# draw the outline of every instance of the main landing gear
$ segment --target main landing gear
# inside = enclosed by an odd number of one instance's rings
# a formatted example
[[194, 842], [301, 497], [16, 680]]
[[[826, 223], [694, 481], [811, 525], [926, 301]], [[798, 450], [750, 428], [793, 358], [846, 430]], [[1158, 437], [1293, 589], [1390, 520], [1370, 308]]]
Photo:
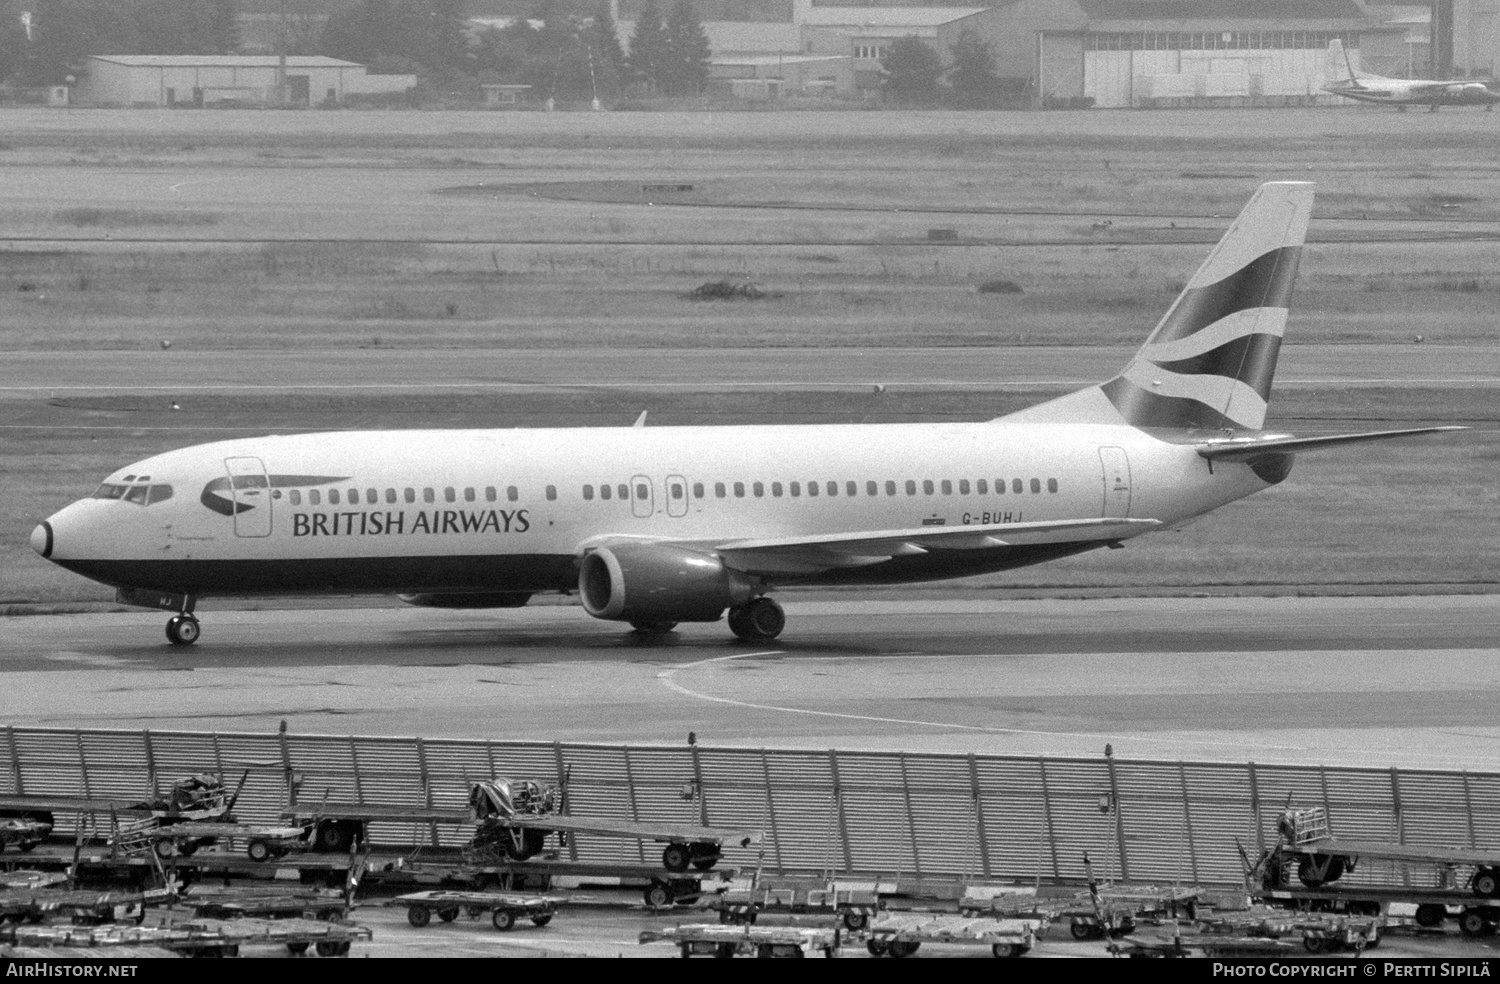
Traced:
[[776, 638], [785, 627], [785, 613], [781, 606], [770, 598], [762, 597], [753, 600], [746, 604], [729, 609], [728, 624], [734, 635], [743, 640], [753, 642], [767, 641]]

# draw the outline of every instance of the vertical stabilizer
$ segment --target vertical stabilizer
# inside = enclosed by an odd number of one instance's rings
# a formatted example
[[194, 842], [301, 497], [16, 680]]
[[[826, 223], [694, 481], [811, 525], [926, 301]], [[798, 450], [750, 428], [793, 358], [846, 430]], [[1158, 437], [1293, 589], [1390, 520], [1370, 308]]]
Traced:
[[1291, 294], [1312, 205], [1313, 184], [1305, 182], [1273, 182], [1260, 187], [1126, 368], [1109, 382], [1004, 418], [1008, 420], [1128, 423], [1137, 427], [1203, 430], [1257, 430], [1263, 427]]

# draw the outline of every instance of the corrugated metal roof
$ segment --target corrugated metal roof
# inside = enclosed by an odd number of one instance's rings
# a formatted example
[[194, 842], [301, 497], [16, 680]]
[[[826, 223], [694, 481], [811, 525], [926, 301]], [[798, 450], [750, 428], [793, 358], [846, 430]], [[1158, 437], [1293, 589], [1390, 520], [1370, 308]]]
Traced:
[[834, 27], [883, 27], [897, 29], [907, 27], [932, 27], [958, 20], [983, 11], [987, 7], [951, 7], [933, 8], [911, 7], [814, 7], [808, 9], [801, 23], [807, 26]]
[[[238, 55], [92, 55], [92, 59], [135, 67], [172, 68], [276, 68], [280, 61], [279, 56]], [[285, 64], [289, 67], [302, 68], [362, 68], [361, 64], [323, 56], [287, 56]]]

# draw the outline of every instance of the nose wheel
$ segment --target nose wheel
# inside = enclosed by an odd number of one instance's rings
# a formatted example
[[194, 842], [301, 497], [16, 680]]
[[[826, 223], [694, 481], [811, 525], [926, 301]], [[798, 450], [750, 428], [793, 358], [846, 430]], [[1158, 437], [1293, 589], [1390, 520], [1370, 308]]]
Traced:
[[173, 645], [188, 646], [197, 642], [200, 635], [200, 626], [198, 620], [190, 614], [180, 614], [171, 618], [166, 625], [166, 637]]

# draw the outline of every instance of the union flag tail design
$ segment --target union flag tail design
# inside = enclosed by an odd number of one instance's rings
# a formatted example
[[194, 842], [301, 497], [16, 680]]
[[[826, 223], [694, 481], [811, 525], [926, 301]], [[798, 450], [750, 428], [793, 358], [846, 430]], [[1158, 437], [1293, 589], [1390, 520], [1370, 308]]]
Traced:
[[1312, 206], [1313, 184], [1305, 182], [1274, 182], [1261, 186], [1125, 369], [1107, 383], [1006, 418], [1082, 422], [1125, 422], [1138, 427], [1198, 430], [1258, 430], [1263, 426], [1291, 295]]

